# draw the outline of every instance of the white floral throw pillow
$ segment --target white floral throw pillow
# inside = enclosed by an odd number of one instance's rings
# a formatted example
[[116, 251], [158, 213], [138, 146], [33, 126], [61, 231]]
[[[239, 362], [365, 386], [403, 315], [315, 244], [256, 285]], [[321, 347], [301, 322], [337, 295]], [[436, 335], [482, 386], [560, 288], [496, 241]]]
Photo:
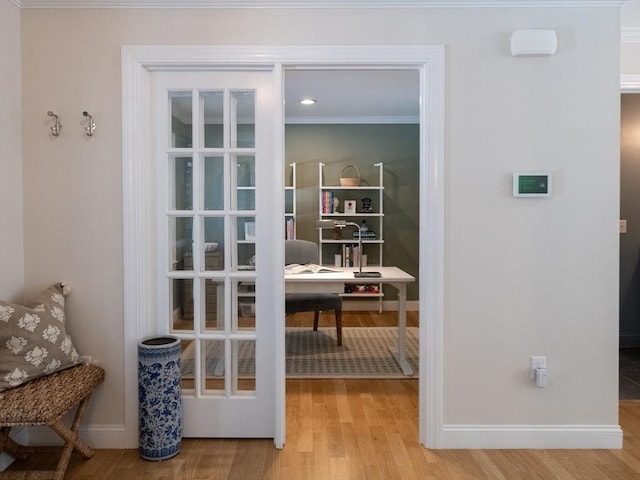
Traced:
[[50, 287], [39, 295], [29, 307], [0, 301], [0, 391], [15, 387], [25, 382], [71, 366], [79, 362], [79, 356], [65, 330], [65, 296], [63, 292], [63, 285], [58, 283]]

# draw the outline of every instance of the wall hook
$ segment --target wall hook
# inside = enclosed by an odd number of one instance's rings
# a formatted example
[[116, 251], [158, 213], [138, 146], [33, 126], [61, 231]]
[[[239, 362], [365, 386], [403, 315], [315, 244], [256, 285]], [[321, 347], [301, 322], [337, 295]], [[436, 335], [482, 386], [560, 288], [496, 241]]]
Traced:
[[62, 126], [62, 125], [58, 116], [51, 111], [47, 111], [47, 115], [55, 118], [55, 123], [54, 125], [50, 127], [51, 133], [54, 137], [55, 137], [59, 136]]
[[85, 128], [86, 135], [90, 137], [93, 136], [94, 132], [95, 132], [96, 126], [91, 115], [86, 111], [83, 111], [83, 116], [88, 117], [89, 121], [89, 125]]

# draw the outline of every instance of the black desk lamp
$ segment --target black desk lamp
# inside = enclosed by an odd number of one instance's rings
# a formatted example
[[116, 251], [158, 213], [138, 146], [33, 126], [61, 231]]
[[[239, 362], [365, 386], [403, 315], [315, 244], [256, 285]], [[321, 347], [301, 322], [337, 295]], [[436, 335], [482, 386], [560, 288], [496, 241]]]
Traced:
[[381, 277], [381, 273], [372, 271], [366, 272], [362, 272], [362, 254], [363, 256], [361, 228], [357, 223], [348, 221], [334, 220], [323, 219], [316, 222], [316, 227], [322, 229], [335, 228], [339, 228], [341, 229], [347, 226], [354, 226], [358, 228], [359, 250], [360, 254], [359, 265], [359, 271], [354, 273], [354, 278], [377, 278]]

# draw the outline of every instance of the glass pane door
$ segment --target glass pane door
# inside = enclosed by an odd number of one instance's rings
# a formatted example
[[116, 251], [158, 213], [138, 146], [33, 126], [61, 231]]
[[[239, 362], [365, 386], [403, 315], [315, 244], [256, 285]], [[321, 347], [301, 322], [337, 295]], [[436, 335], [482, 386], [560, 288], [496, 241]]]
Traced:
[[205, 437], [228, 436], [273, 436], [274, 422], [273, 403], [257, 400], [274, 394], [269, 362], [273, 357], [273, 342], [261, 339], [261, 331], [268, 332], [269, 307], [255, 304], [262, 288], [261, 273], [266, 277], [274, 272], [261, 272], [257, 246], [260, 238], [259, 219], [269, 210], [257, 208], [257, 195], [260, 184], [257, 166], [274, 161], [269, 142], [269, 116], [271, 93], [271, 74], [267, 72], [173, 72], [158, 74], [156, 87], [159, 188], [159, 282], [162, 301], [160, 306], [161, 330], [182, 339], [181, 377], [184, 411], [184, 435]]

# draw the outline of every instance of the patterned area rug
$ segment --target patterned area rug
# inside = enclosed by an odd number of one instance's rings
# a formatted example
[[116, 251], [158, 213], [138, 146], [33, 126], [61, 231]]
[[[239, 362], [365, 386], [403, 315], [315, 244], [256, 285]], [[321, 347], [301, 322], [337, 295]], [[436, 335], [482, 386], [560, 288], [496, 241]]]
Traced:
[[[286, 373], [288, 378], [406, 378], [388, 348], [397, 345], [397, 331], [396, 327], [343, 328], [343, 346], [337, 347], [335, 328], [320, 328], [315, 332], [308, 328], [286, 328]], [[407, 359], [414, 371], [414, 377], [418, 376], [418, 327], [408, 327], [407, 332]]]
[[[286, 328], [286, 378], [408, 378], [402, 372], [391, 353], [390, 348], [397, 344], [397, 329], [393, 327], [357, 327], [343, 328], [343, 346], [337, 347], [335, 327], [320, 328], [315, 332], [309, 328]], [[214, 345], [211, 341], [207, 354], [207, 375], [214, 378], [224, 376], [224, 371], [221, 344]], [[240, 349], [239, 367], [241, 377], [254, 377], [255, 367], [253, 342], [242, 342]], [[418, 327], [408, 327], [407, 332], [407, 361], [415, 372], [413, 377], [418, 377]], [[193, 378], [193, 353], [191, 344], [182, 354], [181, 367], [183, 378]]]

